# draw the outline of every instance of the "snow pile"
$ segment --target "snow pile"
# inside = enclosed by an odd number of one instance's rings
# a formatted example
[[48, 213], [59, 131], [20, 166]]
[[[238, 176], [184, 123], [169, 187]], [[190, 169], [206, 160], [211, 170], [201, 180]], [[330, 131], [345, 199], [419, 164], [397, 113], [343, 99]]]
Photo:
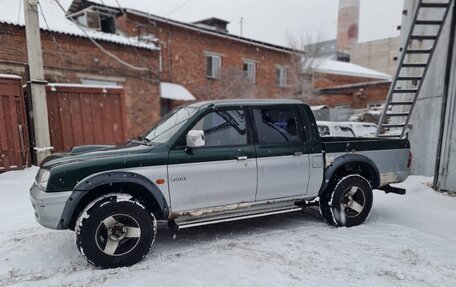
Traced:
[[317, 72], [325, 73], [329, 74], [346, 75], [350, 76], [370, 78], [375, 79], [392, 80], [392, 77], [390, 75], [367, 68], [362, 66], [347, 62], [336, 61], [332, 60], [324, 59], [318, 59], [311, 63], [312, 68]]
[[[86, 29], [76, 24], [72, 21], [66, 18], [65, 12], [53, 1], [47, 0], [45, 1], [38, 1], [41, 8], [39, 8], [39, 20], [41, 29], [64, 34], [87, 38], [87, 35], [96, 40], [101, 40], [118, 44], [153, 50], [158, 48], [152, 43], [141, 42], [135, 39], [116, 34], [112, 34]], [[0, 0], [0, 23], [4, 23], [14, 25], [25, 26], [25, 21], [24, 19], [22, 1], [17, 0], [13, 1], [9, 0]], [[85, 33], [80, 29], [84, 29]]]
[[28, 196], [28, 191], [37, 170], [33, 169], [0, 174], [0, 193], [2, 197], [0, 209], [0, 286], [151, 286], [151, 282], [159, 286], [453, 286], [456, 281], [456, 199], [435, 192], [428, 187], [430, 180], [422, 177], [412, 177], [400, 186], [407, 187], [408, 195], [388, 195], [376, 190], [374, 197], [374, 206], [370, 217], [364, 225], [353, 228], [334, 228], [323, 223], [315, 209], [304, 212], [195, 228], [179, 232], [174, 240], [172, 231], [161, 228], [154, 248], [144, 260], [135, 266], [113, 270], [100, 270], [89, 266], [75, 248], [73, 231], [53, 231], [41, 227], [34, 221], [33, 212]]

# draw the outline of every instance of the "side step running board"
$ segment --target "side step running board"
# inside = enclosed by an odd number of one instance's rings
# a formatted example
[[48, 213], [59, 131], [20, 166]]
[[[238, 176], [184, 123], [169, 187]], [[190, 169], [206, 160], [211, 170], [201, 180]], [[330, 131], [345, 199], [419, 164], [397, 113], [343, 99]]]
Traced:
[[299, 211], [301, 211], [304, 209], [301, 207], [290, 208], [270, 211], [257, 213], [247, 214], [242, 215], [223, 218], [222, 217], [204, 220], [202, 219], [197, 219], [193, 221], [173, 222], [172, 227], [178, 230], [183, 229], [206, 225], [216, 224], [219, 223], [235, 221], [245, 219], [256, 218], [265, 216], [281, 214]]

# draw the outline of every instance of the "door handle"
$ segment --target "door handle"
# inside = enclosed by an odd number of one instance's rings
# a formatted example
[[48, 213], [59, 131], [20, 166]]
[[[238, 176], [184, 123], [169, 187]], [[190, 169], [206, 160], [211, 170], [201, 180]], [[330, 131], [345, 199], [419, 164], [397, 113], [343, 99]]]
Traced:
[[244, 161], [248, 159], [248, 157], [246, 156], [238, 156], [237, 159], [239, 161]]
[[294, 155], [295, 157], [299, 157], [303, 155], [303, 153], [301, 152], [295, 152]]

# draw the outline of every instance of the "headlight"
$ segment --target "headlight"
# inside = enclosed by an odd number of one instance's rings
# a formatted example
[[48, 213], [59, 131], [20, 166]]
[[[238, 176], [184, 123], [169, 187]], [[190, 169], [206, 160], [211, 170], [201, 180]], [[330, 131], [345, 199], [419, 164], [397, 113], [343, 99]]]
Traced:
[[46, 169], [40, 169], [37, 175], [36, 180], [36, 181], [38, 185], [41, 189], [46, 190], [47, 185], [50, 175], [50, 171]]

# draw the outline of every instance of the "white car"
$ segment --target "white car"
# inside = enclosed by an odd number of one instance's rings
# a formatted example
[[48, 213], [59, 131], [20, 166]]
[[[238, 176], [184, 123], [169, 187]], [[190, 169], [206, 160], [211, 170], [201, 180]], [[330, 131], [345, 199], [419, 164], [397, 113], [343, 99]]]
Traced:
[[376, 137], [377, 129], [377, 125], [373, 123], [361, 122], [339, 122], [340, 125], [347, 126], [351, 128], [354, 133], [356, 137]]
[[318, 130], [319, 130], [320, 137], [356, 137], [355, 133], [354, 132], [351, 127], [348, 126], [348, 125], [337, 122], [321, 121], [317, 121]]

